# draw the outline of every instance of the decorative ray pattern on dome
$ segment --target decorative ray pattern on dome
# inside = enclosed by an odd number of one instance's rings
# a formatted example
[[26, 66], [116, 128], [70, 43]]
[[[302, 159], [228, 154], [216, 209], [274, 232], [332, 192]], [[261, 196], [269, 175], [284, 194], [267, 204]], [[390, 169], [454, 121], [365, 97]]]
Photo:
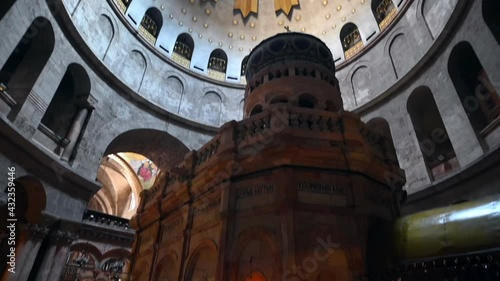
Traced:
[[258, 12], [258, 0], [235, 0], [234, 5], [234, 9], [240, 11], [243, 17], [244, 18], [248, 17], [248, 16], [251, 12], [256, 13]]
[[280, 10], [281, 10], [288, 16], [293, 7], [299, 5], [299, 0], [274, 0], [275, 11], [277, 12]]

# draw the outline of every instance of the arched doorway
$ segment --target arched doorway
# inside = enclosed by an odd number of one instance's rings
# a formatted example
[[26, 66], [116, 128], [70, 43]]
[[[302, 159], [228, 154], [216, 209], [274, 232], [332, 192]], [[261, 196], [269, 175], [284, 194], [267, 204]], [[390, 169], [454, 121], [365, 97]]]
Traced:
[[427, 167], [432, 180], [439, 179], [460, 167], [453, 147], [450, 140], [432, 93], [428, 87], [423, 86], [414, 90], [407, 101], [407, 109], [413, 125], [425, 163]]
[[53, 51], [55, 42], [54, 32], [51, 24], [49, 20], [42, 17], [34, 18], [34, 20], [5, 63], [0, 70], [0, 89], [8, 94], [13, 101], [11, 106], [15, 109], [8, 118], [12, 119], [16, 116], [18, 111], [22, 106], [30, 93], [37, 80], [48, 61]]
[[448, 64], [448, 69], [450, 76], [471, 124], [475, 131], [477, 136], [481, 143], [484, 150], [488, 149], [484, 139], [489, 132], [486, 128], [495, 121], [500, 115], [500, 98], [472, 47], [468, 42], [461, 42], [454, 47], [451, 53]]
[[499, 45], [500, 45], [500, 19], [498, 16], [498, 11], [500, 11], [500, 2], [496, 0], [483, 0], [482, 3], [482, 12], [484, 20], [486, 24], [492, 33], [496, 40]]
[[2, 6], [1, 4], [0, 7], [0, 22], [3, 18], [14, 4], [17, 1], [15, 0], [3, 0]]

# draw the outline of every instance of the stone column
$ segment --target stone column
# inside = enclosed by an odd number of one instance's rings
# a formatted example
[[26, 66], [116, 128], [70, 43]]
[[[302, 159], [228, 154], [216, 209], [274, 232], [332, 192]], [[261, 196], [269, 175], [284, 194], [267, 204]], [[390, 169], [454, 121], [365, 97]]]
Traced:
[[69, 143], [65, 148], [60, 159], [66, 162], [69, 162], [69, 160], [75, 147], [77, 141], [83, 127], [83, 126], [88, 114], [88, 109], [86, 108], [81, 108], [72, 124], [70, 129], [66, 137], [70, 141]]
[[40, 225], [22, 225], [19, 233], [19, 237], [16, 244], [16, 260], [15, 273], [12, 273], [5, 271], [2, 276], [1, 281], [21, 281], [28, 280], [28, 278], [38, 253], [40, 247], [43, 240], [49, 232], [48, 228]]
[[49, 243], [48, 250], [44, 254], [44, 258], [38, 272], [37, 271], [36, 281], [50, 281], [59, 280], [59, 278], [65, 265], [65, 263], [69, 249], [69, 247], [73, 241], [78, 237], [70, 232], [59, 230], [51, 232], [48, 243]]
[[36, 225], [30, 225], [28, 228], [30, 238], [26, 244], [26, 248], [25, 248], [23, 257], [22, 258], [22, 263], [19, 264], [21, 270], [20, 271], [17, 280], [19, 281], [28, 280], [28, 278], [40, 248], [42, 242], [48, 234], [49, 230], [47, 227]]

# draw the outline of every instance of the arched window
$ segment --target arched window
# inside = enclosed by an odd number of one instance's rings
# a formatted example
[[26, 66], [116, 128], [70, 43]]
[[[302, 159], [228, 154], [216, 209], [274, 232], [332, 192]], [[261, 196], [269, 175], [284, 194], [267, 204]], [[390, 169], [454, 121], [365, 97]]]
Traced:
[[496, 0], [483, 0], [482, 7], [482, 11], [484, 20], [487, 25], [494, 36], [499, 45], [500, 43], [500, 18], [498, 15], [498, 11], [500, 11], [500, 1]]
[[272, 98], [269, 102], [269, 104], [279, 104], [277, 103], [287, 104], [288, 102], [288, 101], [287, 97], [280, 95], [278, 96], [276, 96]]
[[241, 66], [241, 76], [244, 77], [245, 77], [246, 71], [248, 60], [248, 56], [246, 56], [243, 60]]
[[17, 0], [2, 0], [2, 5], [0, 5], [0, 22], [3, 18], [7, 13], [16, 1]]
[[163, 24], [163, 18], [161, 13], [158, 9], [153, 7], [148, 9], [145, 14], [142, 20], [139, 28], [139, 32], [150, 44], [155, 45], [157, 39]]
[[301, 94], [303, 95], [299, 96], [299, 104], [298, 102], [299, 107], [308, 108], [313, 108], [317, 106], [318, 100], [313, 96], [309, 94]]
[[361, 36], [358, 28], [355, 24], [351, 23], [346, 23], [342, 28], [340, 33], [340, 37], [342, 45], [346, 60], [354, 56], [363, 48], [363, 44]]
[[132, 1], [133, 0], [114, 0], [114, 1], [117, 5], [119, 9], [122, 13], [125, 13], [127, 9], [130, 5]]
[[225, 76], [226, 72], [228, 59], [226, 53], [222, 50], [220, 49], [216, 49], [211, 53], [208, 64], [208, 74], [212, 77], [221, 80], [225, 80]]
[[249, 116], [252, 116], [260, 113], [263, 112], [262, 106], [261, 105], [257, 105], [253, 107], [251, 111]]
[[448, 64], [448, 70], [456, 90], [461, 100], [472, 126], [482, 141], [488, 133], [487, 127], [500, 116], [500, 99], [497, 92], [483, 68], [472, 47], [468, 42], [461, 42], [454, 47], [450, 56]]
[[433, 180], [440, 178], [460, 167], [446, 129], [434, 99], [432, 92], [429, 88], [423, 86], [414, 90], [407, 101], [407, 107], [420, 147], [426, 165], [431, 175]]
[[374, 15], [381, 31], [385, 29], [394, 19], [396, 15], [397, 11], [397, 10], [392, 0], [372, 0], [371, 8]]
[[189, 34], [185, 33], [181, 33], [177, 38], [174, 48], [173, 60], [184, 66], [188, 68], [190, 67], [190, 63], [194, 48], [194, 42], [192, 38]]
[[49, 59], [54, 49], [54, 34], [51, 23], [46, 18], [38, 17], [32, 23], [16, 47], [3, 66], [0, 71], [0, 95], [8, 100], [10, 106], [19, 109], [25, 101], [42, 71]]
[[65, 148], [63, 155], [63, 160], [69, 160], [76, 143], [84, 129], [84, 125], [88, 118], [90, 106], [88, 99], [90, 94], [91, 86], [90, 80], [84, 68], [77, 64], [70, 64], [66, 72], [57, 89], [55, 94], [46, 111], [41, 121], [40, 127], [41, 131], [48, 135], [52, 139]]

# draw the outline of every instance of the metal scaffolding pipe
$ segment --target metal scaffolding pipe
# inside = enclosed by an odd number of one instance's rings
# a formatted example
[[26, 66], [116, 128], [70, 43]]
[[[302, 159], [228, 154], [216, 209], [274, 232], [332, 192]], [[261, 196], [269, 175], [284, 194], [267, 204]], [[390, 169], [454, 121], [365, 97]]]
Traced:
[[434, 209], [406, 216], [397, 220], [395, 224], [395, 245], [396, 257], [401, 261], [430, 258], [432, 257], [452, 255], [495, 248], [500, 246], [500, 195], [480, 200], [456, 204], [441, 208]]

